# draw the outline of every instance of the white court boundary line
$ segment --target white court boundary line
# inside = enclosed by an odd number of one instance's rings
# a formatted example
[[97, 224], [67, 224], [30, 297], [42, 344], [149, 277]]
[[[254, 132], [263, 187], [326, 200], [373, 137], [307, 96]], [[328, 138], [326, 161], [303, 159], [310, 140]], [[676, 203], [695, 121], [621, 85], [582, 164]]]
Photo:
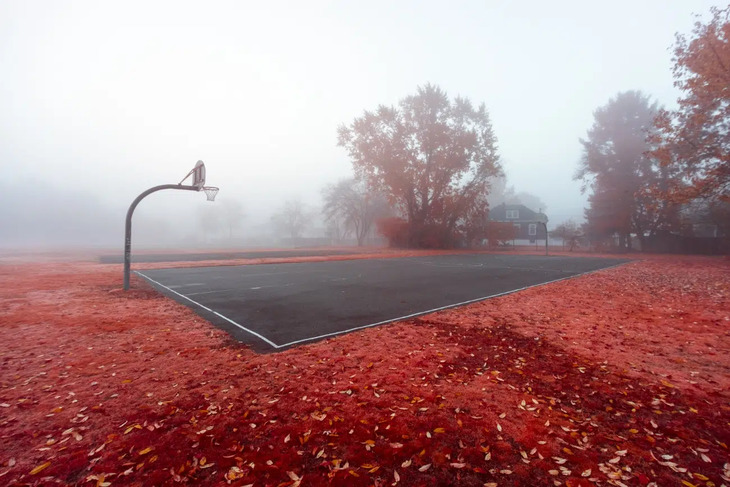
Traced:
[[279, 345], [273, 342], [262, 335], [245, 327], [225, 316], [199, 303], [152, 279], [138, 271], [134, 271], [134, 273], [163, 288], [208, 311], [234, 325], [240, 329], [253, 335], [262, 340], [274, 348], [279, 349], [307, 342], [335, 336], [382, 325], [389, 323], [408, 319], [444, 310], [462, 306], [523, 291], [529, 289], [579, 277], [586, 275], [611, 269], [633, 262], [629, 261], [611, 266], [593, 270], [540, 283], [527, 286], [490, 295], [411, 314], [389, 319], [375, 323], [364, 325], [343, 330], [302, 339]]
[[232, 324], [240, 329], [253, 335], [275, 348], [282, 348], [282, 346], [276, 344], [260, 334], [243, 326], [223, 315], [197, 302], [154, 280], [138, 271], [134, 271], [134, 273], [159, 286], [190, 302], [207, 311], [212, 313], [217, 316]]

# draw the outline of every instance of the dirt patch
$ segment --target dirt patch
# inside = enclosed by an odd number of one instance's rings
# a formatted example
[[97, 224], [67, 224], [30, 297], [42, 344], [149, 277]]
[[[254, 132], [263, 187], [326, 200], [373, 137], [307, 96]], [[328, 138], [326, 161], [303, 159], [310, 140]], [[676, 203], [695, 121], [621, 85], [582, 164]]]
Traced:
[[729, 483], [730, 395], [730, 265], [725, 259], [671, 257], [638, 262], [465, 307], [360, 332], [274, 354], [259, 355], [235, 343], [185, 307], [161, 296], [136, 279], [131, 293], [121, 293], [120, 266], [54, 262], [5, 264], [0, 270], [0, 482], [9, 484], [156, 485], [184, 482], [205, 485], [487, 485], [596, 485], [705, 485]]

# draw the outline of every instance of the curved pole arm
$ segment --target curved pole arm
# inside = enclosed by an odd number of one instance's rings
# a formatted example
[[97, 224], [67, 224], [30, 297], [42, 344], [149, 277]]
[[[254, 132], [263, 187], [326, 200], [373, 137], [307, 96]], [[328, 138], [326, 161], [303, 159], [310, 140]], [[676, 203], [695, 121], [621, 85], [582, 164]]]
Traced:
[[143, 192], [133, 201], [126, 214], [125, 229], [124, 262], [124, 291], [129, 289], [131, 258], [131, 228], [132, 216], [136, 207], [145, 197], [154, 192], [166, 189], [173, 189], [199, 191], [199, 188], [192, 186], [185, 186], [178, 184], [166, 184], [153, 187]]

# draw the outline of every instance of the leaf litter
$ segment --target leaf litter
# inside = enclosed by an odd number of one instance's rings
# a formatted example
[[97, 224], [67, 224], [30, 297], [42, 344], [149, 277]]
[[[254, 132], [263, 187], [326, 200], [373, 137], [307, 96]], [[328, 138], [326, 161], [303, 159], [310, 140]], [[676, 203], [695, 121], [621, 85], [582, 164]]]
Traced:
[[205, 485], [552, 485], [720, 485], [730, 483], [729, 432], [730, 417], [729, 262], [723, 259], [658, 257], [461, 308], [351, 334], [275, 354], [259, 355], [233, 342], [189, 310], [137, 282], [130, 294], [119, 293], [118, 267], [73, 261], [0, 266], [0, 313], [2, 317], [0, 359], [0, 479], [9, 484], [159, 485], [183, 482]]

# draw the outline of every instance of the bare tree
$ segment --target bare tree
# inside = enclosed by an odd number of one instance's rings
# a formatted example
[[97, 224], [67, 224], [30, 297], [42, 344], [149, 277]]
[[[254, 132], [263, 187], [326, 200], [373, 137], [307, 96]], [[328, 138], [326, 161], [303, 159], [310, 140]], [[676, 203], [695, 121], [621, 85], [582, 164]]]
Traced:
[[521, 204], [535, 211], [546, 212], [547, 206], [539, 197], [531, 193], [524, 191], [520, 191], [515, 195], [513, 200], [510, 204]]
[[550, 236], [560, 238], [562, 239], [563, 251], [567, 240], [570, 245], [569, 251], [572, 251], [577, 243], [577, 238], [579, 234], [579, 226], [572, 220], [567, 220], [559, 225], [550, 232]]
[[203, 231], [206, 237], [205, 240], [208, 241], [211, 237], [216, 236], [220, 233], [223, 226], [223, 221], [218, 207], [213, 205], [204, 205], [199, 208], [198, 212], [199, 226]]
[[227, 227], [229, 239], [233, 237], [233, 231], [241, 227], [243, 219], [245, 215], [242, 206], [239, 201], [231, 199], [224, 199], [221, 201], [222, 219]]
[[545, 212], [548, 206], [537, 196], [525, 191], [516, 192], [514, 186], [508, 184], [506, 176], [501, 175], [489, 179], [490, 188], [490, 192], [487, 198], [490, 209], [503, 204], [522, 204], [535, 211]]
[[304, 229], [309, 222], [310, 218], [304, 208], [303, 204], [298, 200], [287, 200], [284, 204], [272, 217], [272, 221], [279, 232], [286, 234], [292, 239], [300, 237]]
[[387, 214], [388, 208], [386, 198], [380, 193], [369, 191], [366, 184], [353, 178], [349, 178], [327, 186], [323, 190], [323, 196], [324, 200], [323, 213], [327, 222], [344, 223], [345, 231], [354, 230], [359, 246], [363, 245], [366, 237], [370, 234], [374, 220]]
[[325, 221], [326, 225], [325, 232], [326, 235], [330, 240], [333, 244], [340, 243], [344, 239], [348, 238], [351, 230], [345, 227], [344, 223], [338, 218], [333, 218]]
[[487, 198], [490, 208], [493, 208], [502, 204], [510, 202], [515, 198], [515, 190], [513, 186], [508, 186], [506, 176], [502, 174], [489, 179], [490, 190]]

